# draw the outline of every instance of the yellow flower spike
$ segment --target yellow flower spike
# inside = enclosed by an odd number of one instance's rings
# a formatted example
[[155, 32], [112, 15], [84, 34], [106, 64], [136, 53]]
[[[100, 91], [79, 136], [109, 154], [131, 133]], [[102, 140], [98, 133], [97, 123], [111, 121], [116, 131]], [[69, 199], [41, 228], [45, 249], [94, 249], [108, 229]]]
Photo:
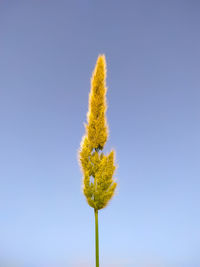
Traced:
[[106, 85], [106, 63], [104, 55], [100, 55], [97, 60], [91, 81], [91, 90], [89, 96], [89, 109], [87, 115], [86, 133], [82, 139], [79, 154], [79, 160], [83, 174], [83, 180], [82, 189], [88, 203], [94, 210], [95, 214], [96, 252], [96, 267], [99, 267], [99, 254], [98, 231], [98, 210], [105, 208], [113, 196], [117, 185], [113, 178], [116, 167], [114, 161], [114, 151], [111, 151], [108, 155], [104, 155], [102, 151], [108, 137], [108, 129], [106, 117], [107, 104], [106, 103], [106, 94], [107, 90]]
[[89, 110], [87, 115], [87, 119], [88, 123], [86, 126], [87, 136], [88, 134], [88, 139], [92, 147], [98, 149], [103, 149], [108, 137], [108, 128], [106, 120], [105, 113], [107, 109], [106, 98], [106, 92], [107, 90], [105, 81], [106, 77], [106, 64], [105, 57], [104, 55], [100, 55], [97, 60], [96, 66], [91, 80], [91, 90], [89, 96]]

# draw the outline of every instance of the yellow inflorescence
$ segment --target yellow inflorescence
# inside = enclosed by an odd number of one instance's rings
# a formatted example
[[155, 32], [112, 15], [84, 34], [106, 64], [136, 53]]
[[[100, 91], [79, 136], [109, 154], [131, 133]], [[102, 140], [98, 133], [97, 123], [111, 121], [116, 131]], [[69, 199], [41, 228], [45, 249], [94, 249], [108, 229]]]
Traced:
[[97, 210], [104, 208], [108, 203], [114, 194], [117, 183], [113, 179], [113, 175], [116, 168], [114, 162], [114, 151], [111, 151], [109, 155], [104, 155], [101, 151], [106, 143], [108, 136], [108, 128], [105, 115], [107, 107], [106, 102], [106, 91], [107, 91], [105, 82], [106, 76], [106, 64], [104, 55], [99, 55], [94, 72], [91, 81], [91, 91], [89, 95], [89, 110], [87, 115], [86, 134], [83, 138], [81, 143], [81, 147], [79, 153], [79, 157], [82, 169], [83, 175], [83, 192], [86, 197], [88, 204], [92, 207]]
[[89, 95], [89, 110], [87, 116], [88, 121], [88, 125], [86, 127], [89, 142], [93, 148], [103, 148], [107, 140], [108, 134], [108, 128], [106, 120], [105, 113], [107, 108], [106, 101], [106, 92], [107, 90], [105, 82], [106, 76], [106, 66], [105, 57], [103, 56], [99, 56], [97, 62], [91, 81], [91, 91]]

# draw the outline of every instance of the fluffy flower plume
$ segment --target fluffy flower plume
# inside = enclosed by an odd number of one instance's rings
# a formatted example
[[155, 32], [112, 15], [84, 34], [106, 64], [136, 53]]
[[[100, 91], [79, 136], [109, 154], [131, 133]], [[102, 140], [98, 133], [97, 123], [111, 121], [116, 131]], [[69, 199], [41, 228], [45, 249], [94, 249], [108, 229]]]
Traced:
[[83, 136], [79, 153], [79, 158], [83, 174], [83, 192], [86, 197], [88, 204], [96, 210], [104, 208], [108, 203], [114, 194], [117, 184], [113, 179], [113, 176], [116, 168], [114, 161], [115, 154], [113, 150], [106, 156], [102, 151], [108, 137], [108, 128], [105, 114], [107, 109], [106, 100], [106, 90], [107, 92], [106, 83], [106, 63], [104, 54], [98, 57], [91, 81], [91, 90], [89, 96], [89, 110], [87, 115], [86, 134]]

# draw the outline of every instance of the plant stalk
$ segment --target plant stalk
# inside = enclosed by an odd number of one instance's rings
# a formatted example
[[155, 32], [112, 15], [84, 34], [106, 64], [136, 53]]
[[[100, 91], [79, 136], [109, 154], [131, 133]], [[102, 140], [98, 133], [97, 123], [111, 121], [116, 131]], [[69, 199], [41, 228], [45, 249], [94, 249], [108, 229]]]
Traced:
[[99, 244], [98, 229], [98, 210], [94, 209], [95, 215], [95, 231], [96, 247], [96, 267], [99, 267]]

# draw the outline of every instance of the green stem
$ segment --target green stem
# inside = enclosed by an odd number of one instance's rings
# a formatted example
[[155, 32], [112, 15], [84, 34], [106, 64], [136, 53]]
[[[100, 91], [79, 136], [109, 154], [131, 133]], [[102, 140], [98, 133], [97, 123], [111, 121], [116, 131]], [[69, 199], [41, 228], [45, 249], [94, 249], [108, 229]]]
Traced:
[[96, 247], [96, 267], [99, 267], [99, 244], [98, 229], [98, 210], [95, 209], [94, 211], [95, 213], [95, 231]]

